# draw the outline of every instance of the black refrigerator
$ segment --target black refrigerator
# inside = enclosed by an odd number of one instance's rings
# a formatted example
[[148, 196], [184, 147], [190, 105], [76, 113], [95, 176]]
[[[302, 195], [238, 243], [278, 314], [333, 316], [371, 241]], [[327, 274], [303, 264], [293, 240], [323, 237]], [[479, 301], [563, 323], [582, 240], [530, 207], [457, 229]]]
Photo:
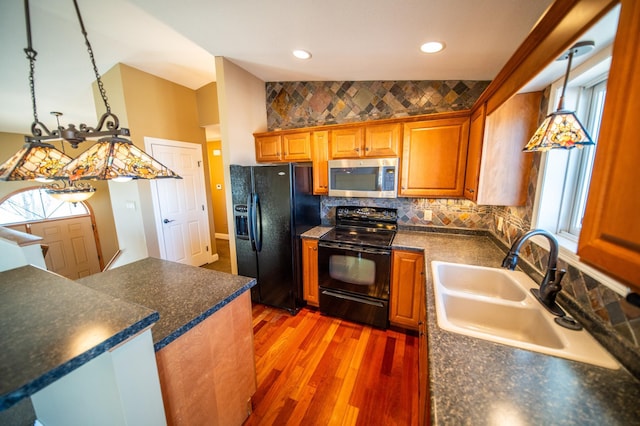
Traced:
[[294, 315], [304, 304], [302, 290], [301, 242], [300, 235], [306, 231], [320, 224], [320, 197], [313, 194], [312, 168], [310, 164], [289, 163], [280, 165], [254, 166], [231, 165], [230, 169], [238, 274], [256, 278], [258, 284], [251, 289], [251, 301], [285, 309]]

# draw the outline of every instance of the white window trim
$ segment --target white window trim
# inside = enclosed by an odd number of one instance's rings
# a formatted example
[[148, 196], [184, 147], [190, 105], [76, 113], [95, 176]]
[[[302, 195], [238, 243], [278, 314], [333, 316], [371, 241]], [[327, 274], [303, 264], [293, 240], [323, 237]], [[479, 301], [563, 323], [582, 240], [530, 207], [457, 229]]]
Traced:
[[[553, 158], [543, 153], [538, 176], [537, 189], [534, 201], [532, 223], [532, 229], [539, 228], [546, 229], [554, 234], [559, 244], [559, 258], [567, 263], [583, 272], [622, 296], [626, 296], [630, 291], [629, 287], [594, 268], [582, 262], [577, 254], [577, 242], [557, 234], [560, 208], [562, 197], [559, 190], [556, 194], [543, 193], [542, 189], [545, 179], [552, 179], [556, 182], [564, 182], [567, 173], [568, 153], [555, 151]], [[608, 46], [571, 71], [572, 78], [567, 87], [567, 104], [570, 109], [580, 93], [574, 86], [582, 86], [602, 75], [609, 67], [612, 54], [612, 46]], [[562, 87], [564, 77], [554, 82], [551, 86], [551, 98], [549, 102], [548, 113], [554, 112], [557, 107], [554, 94]], [[541, 236], [534, 236], [531, 241], [544, 249], [549, 251], [549, 243], [547, 239]], [[540, 214], [542, 203], [548, 206], [559, 206], [555, 210], [545, 215]]]

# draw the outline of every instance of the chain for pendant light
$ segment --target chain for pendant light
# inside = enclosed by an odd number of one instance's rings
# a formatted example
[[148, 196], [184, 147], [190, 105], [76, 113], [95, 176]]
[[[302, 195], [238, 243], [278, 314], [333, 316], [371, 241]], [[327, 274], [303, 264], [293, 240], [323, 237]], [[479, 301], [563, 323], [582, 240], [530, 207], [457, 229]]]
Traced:
[[111, 110], [108, 101], [105, 89], [95, 61], [95, 59], [92, 47], [88, 39], [88, 35], [86, 31], [80, 11], [77, 2], [77, 0], [73, 0], [74, 5], [78, 19], [85, 42], [90, 58], [96, 79], [99, 90], [104, 104], [106, 109], [107, 114], [111, 115]]

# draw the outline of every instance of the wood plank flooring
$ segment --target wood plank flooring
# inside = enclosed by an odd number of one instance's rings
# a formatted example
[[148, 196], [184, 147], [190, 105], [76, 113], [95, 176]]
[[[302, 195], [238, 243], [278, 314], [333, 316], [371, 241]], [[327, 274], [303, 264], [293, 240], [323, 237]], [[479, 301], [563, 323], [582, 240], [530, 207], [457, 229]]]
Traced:
[[258, 389], [253, 398], [253, 412], [244, 425], [416, 425], [418, 416], [418, 337], [393, 330], [385, 331], [325, 316], [314, 310], [303, 309], [295, 317], [284, 311], [260, 305], [253, 305], [254, 340]]

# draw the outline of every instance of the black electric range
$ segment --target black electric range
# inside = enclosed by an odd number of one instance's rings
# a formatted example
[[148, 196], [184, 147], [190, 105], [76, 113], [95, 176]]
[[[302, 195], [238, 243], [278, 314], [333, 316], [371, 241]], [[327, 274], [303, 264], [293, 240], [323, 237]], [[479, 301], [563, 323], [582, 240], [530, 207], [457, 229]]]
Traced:
[[319, 303], [320, 311], [324, 314], [362, 323], [385, 329], [388, 324], [388, 310], [390, 289], [391, 245], [397, 229], [397, 210], [387, 208], [351, 206], [336, 207], [336, 227], [320, 238], [318, 245], [318, 261]]
[[336, 227], [320, 238], [323, 241], [359, 245], [374, 247], [390, 247], [397, 230], [397, 210], [388, 208], [351, 206], [341, 206], [336, 208]]

